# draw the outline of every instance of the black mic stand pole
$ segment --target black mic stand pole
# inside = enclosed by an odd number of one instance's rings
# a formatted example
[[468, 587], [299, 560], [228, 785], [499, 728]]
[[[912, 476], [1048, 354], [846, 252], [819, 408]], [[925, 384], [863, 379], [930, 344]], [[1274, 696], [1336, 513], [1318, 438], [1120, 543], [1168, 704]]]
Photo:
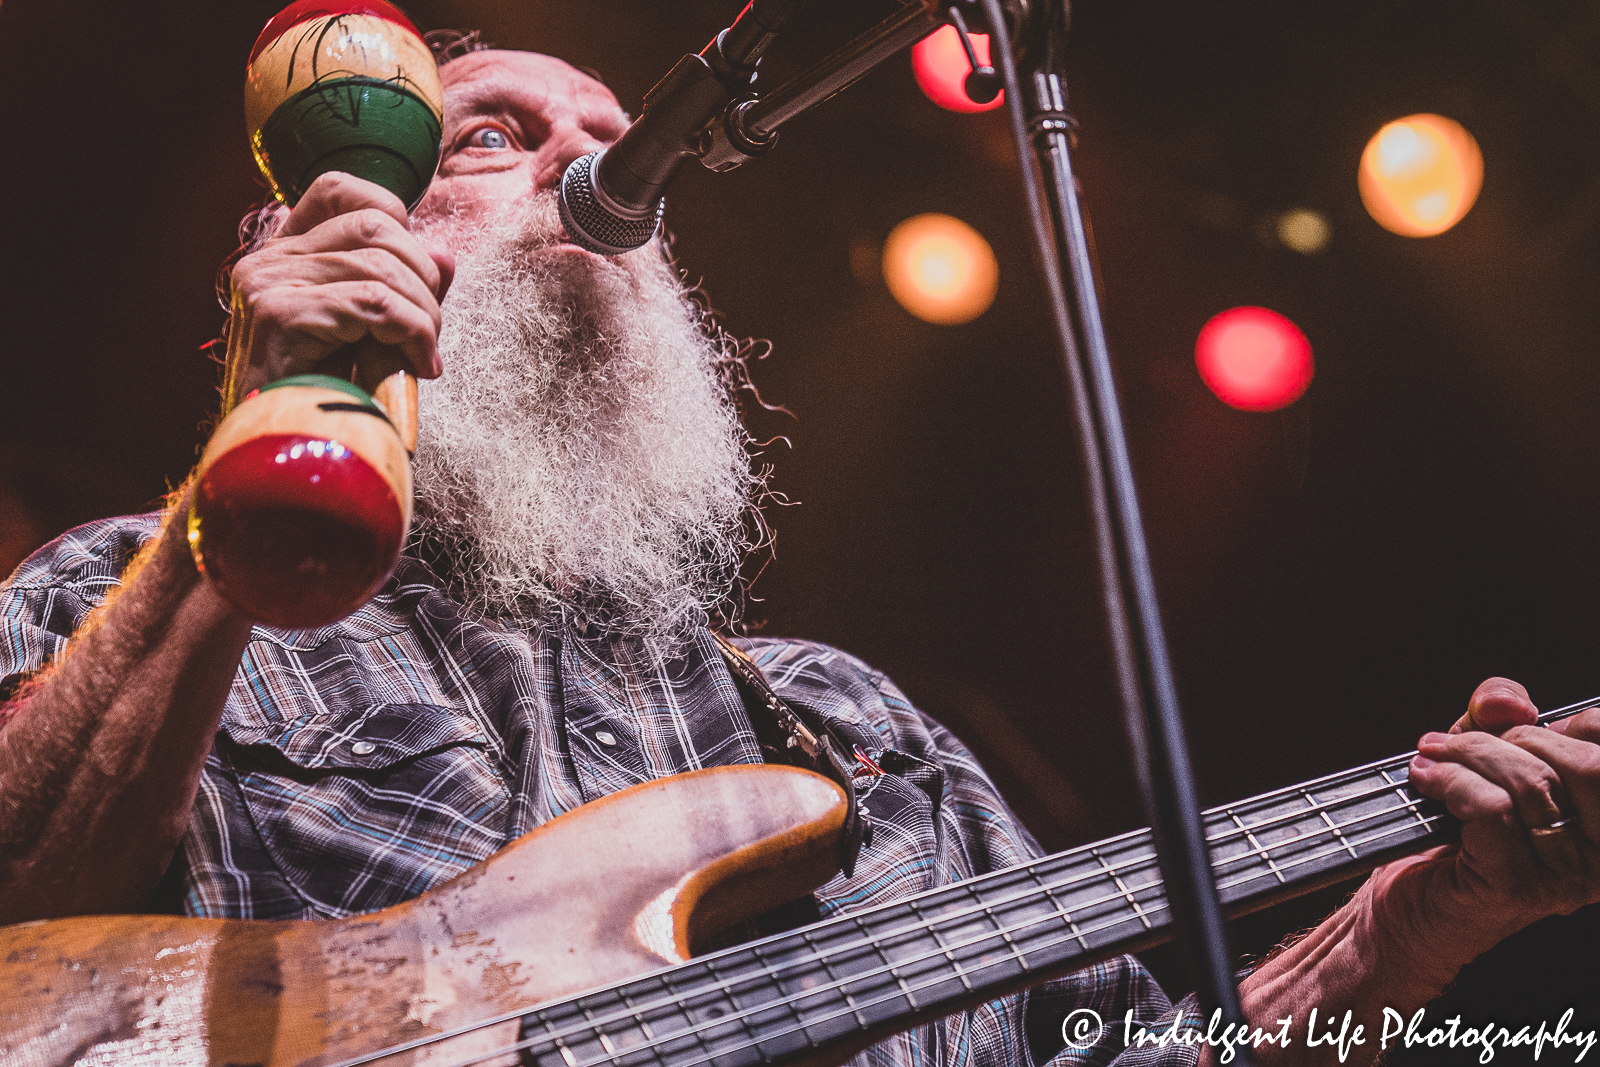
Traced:
[[[1068, 17], [1066, 0], [1036, 0], [1025, 27], [1028, 83], [1021, 86], [1000, 0], [964, 0], [981, 9], [995, 39], [991, 57], [1002, 73], [1033, 228], [1085, 463], [1106, 608], [1125, 719], [1141, 790], [1158, 849], [1166, 890], [1204, 1017], [1220, 1008], [1223, 1024], [1244, 1022], [1226, 939], [1218, 892], [1213, 877], [1161, 621], [1115, 383], [1099, 307], [1095, 275], [1069, 152], [1075, 123], [1068, 111], [1062, 70]], [[1028, 133], [1046, 186], [1042, 193], [1028, 155]], [[1049, 224], [1042, 218], [1041, 197], [1049, 203]], [[1063, 283], [1063, 262], [1071, 287]]]
[[[1114, 379], [1100, 315], [1095, 277], [1070, 160], [1071, 119], [1061, 70], [1067, 30], [1067, 0], [1010, 0], [1030, 63], [1028, 92], [1023, 93], [1001, 0], [907, 0], [895, 15], [762, 98], [752, 93], [736, 100], [700, 135], [697, 154], [708, 170], [727, 171], [771, 149], [779, 126], [834, 94], [892, 55], [948, 21], [963, 30], [962, 8], [981, 16], [993, 35], [992, 59], [1003, 78], [1029, 218], [1084, 457], [1107, 616], [1127, 730], [1143, 799], [1157, 846], [1166, 891], [1204, 1016], [1219, 1010], [1224, 1024], [1244, 1024], [1172, 679]], [[996, 76], [986, 68], [969, 80], [969, 93]], [[1042, 190], [1031, 156], [1035, 155], [1048, 187]], [[1062, 263], [1066, 263], [1072, 286], [1064, 283]]]

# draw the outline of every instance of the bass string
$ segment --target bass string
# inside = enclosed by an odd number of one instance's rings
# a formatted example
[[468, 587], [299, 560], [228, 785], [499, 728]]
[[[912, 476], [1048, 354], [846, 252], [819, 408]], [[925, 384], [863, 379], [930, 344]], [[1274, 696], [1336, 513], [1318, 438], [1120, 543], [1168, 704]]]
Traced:
[[[1406, 765], [1418, 753], [1414, 751], [1310, 782], [1277, 790], [1248, 799], [1237, 804], [1208, 810], [1201, 815], [1205, 818], [1236, 811], [1247, 814], [1305, 794], [1309, 787], [1316, 787], [1323, 791], [1339, 788], [1372, 774], [1393, 773]], [[1537, 724], [1546, 726], [1551, 723], [1569, 718], [1583, 711], [1600, 707], [1600, 699], [1592, 698], [1539, 714]], [[1351, 796], [1331, 803], [1337, 804], [1358, 798]], [[1221, 841], [1224, 837], [1207, 837], [1209, 843]], [[1389, 786], [1381, 786], [1377, 791], [1384, 791]], [[1235, 836], [1244, 831], [1236, 831]]]
[[[1211, 845], [1223, 843], [1308, 816], [1312, 816], [1402, 787], [1406, 783], [1390, 780], [1388, 776], [1406, 766], [1417, 753], [1412, 752], [1311, 782], [1274, 791], [1231, 805], [1208, 810], [1201, 814], [1205, 819], [1225, 825], [1225, 820], [1236, 815], [1242, 817], [1299, 797], [1308, 801], [1311, 806], [1248, 826], [1230, 826], [1226, 833], [1207, 836], [1206, 841]], [[1326, 801], [1314, 801], [1309, 794], [1312, 786], [1323, 792], [1344, 787], [1375, 774], [1385, 780], [1367, 791]], [[1583, 711], [1600, 706], [1595, 697], [1538, 715], [1537, 724], [1544, 725], [1571, 717]], [[1045, 857], [1033, 863], [1045, 863], [1056, 857]], [[1213, 861], [1214, 869], [1230, 861]], [[1253, 850], [1238, 857], [1244, 858], [1260, 850]], [[1281, 842], [1270, 847], [1276, 848], [1291, 842]], [[1148, 836], [1149, 830], [1136, 832]]]
[[[894, 969], [913, 965], [958, 950], [967, 949], [997, 938], [1003, 939], [1026, 928], [1047, 922], [1070, 921], [1070, 913], [1064, 913], [1057, 904], [1057, 911], [1006, 927], [1001, 927], [961, 942], [946, 944], [934, 951], [891, 963], [880, 942], [885, 938], [934, 929], [940, 925], [951, 925], [985, 910], [1109, 877], [1113, 874], [1150, 866], [1155, 861], [1151, 856], [1120, 868], [1106, 868], [1050, 885], [1040, 881], [1040, 886], [879, 935], [869, 935], [861, 940], [787, 961], [784, 966], [811, 964], [867, 947], [886, 961], [884, 966], [811, 988], [799, 994], [787, 996], [652, 1040], [648, 1043], [592, 1062], [616, 1061], [621, 1056], [651, 1049], [663, 1043], [695, 1036], [702, 1030], [740, 1020], [758, 1012], [793, 1005], [803, 1000], [837, 990], [848, 984], [892, 973]], [[547, 1042], [557, 1047], [570, 1037], [599, 1034], [608, 1025], [632, 1018], [647, 1028], [641, 1015], [664, 1008], [681, 1009], [689, 1001], [717, 993], [732, 996], [741, 985], [751, 986], [758, 982], [777, 980], [767, 964], [767, 972], [760, 976], [719, 979], [686, 994], [675, 994], [638, 1005], [558, 1031], [541, 1034], [512, 1046], [461, 1062], [470, 1064]], [[1347, 845], [1365, 845], [1415, 825], [1427, 830], [1444, 816], [1426, 817], [1416, 813], [1412, 803], [1329, 826], [1321, 836], [1327, 836], [1372, 823], [1386, 815], [1408, 810], [1415, 818], [1381, 833], [1358, 839], [1346, 838], [1342, 844], [1276, 867], [1280, 871], [1287, 871], [1345, 851]], [[492, 1019], [401, 1044], [343, 1061], [330, 1067], [357, 1067], [424, 1046], [452, 1039], [477, 1030], [515, 1020], [544, 1009], [536, 1007], [508, 1013]], [[1121, 917], [1044, 944], [1038, 950], [1049, 949], [1127, 923], [1137, 917], [1125, 913]], [[1126, 893], [1118, 892], [1078, 905], [1080, 910], [1127, 897]], [[1218, 885], [1220, 889], [1228, 889], [1261, 875], [1253, 872]], [[1135, 897], [1146, 889], [1154, 890], [1157, 906], [1164, 901], [1159, 883], [1150, 883], [1133, 892]], [[1282, 848], [1281, 843], [1268, 848]], [[792, 935], [778, 935], [775, 940]]]
[[[552, 1034], [545, 1034], [491, 1054], [462, 1062], [463, 1066], [481, 1062], [485, 1059], [530, 1047], [544, 1041], [550, 1041], [558, 1044], [567, 1037], [588, 1032], [599, 1033], [602, 1026], [629, 1018], [638, 1018], [642, 1013], [668, 1006], [682, 1005], [686, 998], [678, 996], [673, 996], [640, 1006], [630, 1006], [629, 1010], [597, 1020], [591, 1020], [585, 1025]], [[510, 1013], [481, 1023], [473, 1024], [429, 1038], [421, 1039], [337, 1064], [331, 1067], [355, 1067], [428, 1044], [440, 1042], [487, 1027], [498, 1025], [530, 1014], [530, 1009]], [[1405, 765], [1414, 753], [1374, 764], [1312, 783], [1325, 790], [1348, 784], [1374, 772], [1387, 777], [1387, 773]], [[1399, 788], [1404, 783], [1391, 783], [1387, 783], [1361, 795], [1339, 799], [1331, 802], [1312, 802], [1312, 807], [1302, 812], [1290, 813], [1272, 821], [1277, 822], [1321, 814], [1330, 809], [1367, 797]], [[1409, 810], [1425, 828], [1431, 828], [1429, 824], [1441, 821], [1443, 816], [1423, 816], [1415, 810], [1415, 805], [1408, 801], [1399, 807], [1372, 814], [1350, 823], [1330, 823], [1326, 829], [1325, 834], [1336, 836], [1343, 830], [1401, 811]], [[1040, 879], [1038, 887], [1023, 895], [1036, 895], [1042, 892], [1047, 896], [1053, 892], [1092, 878], [1102, 878], [1120, 870], [1140, 869], [1149, 866], [1154, 860], [1148, 856], [1128, 865], [1122, 869], [1111, 867], [1053, 886], [1048, 886]], [[1539, 715], [1538, 721], [1541, 725], [1567, 718], [1594, 707], [1600, 706], [1600, 702], [1592, 698]], [[1400, 832], [1401, 826], [1381, 834], [1354, 842], [1348, 841], [1333, 849], [1284, 865], [1278, 869], [1286, 871], [1347, 849], [1351, 845], [1364, 844]], [[1309, 795], [1303, 787], [1292, 787], [1257, 797], [1244, 803], [1255, 810], [1289, 799], [1297, 794], [1309, 800]], [[719, 991], [730, 996], [741, 979], [725, 979], [714, 982], [689, 996], [703, 996], [710, 992]], [[638, 1051], [653, 1047], [663, 1041], [677, 1039], [705, 1028], [729, 1021], [729, 1017], [723, 1017], [713, 1023], [691, 1029], [664, 1039], [653, 1039], [650, 1044], [630, 1051]], [[1212, 843], [1259, 831], [1269, 824], [1265, 822], [1249, 827], [1241, 827], [1224, 835], [1207, 839]], [[880, 937], [869, 934], [862, 942], [837, 948], [831, 951], [837, 953], [852, 950], [863, 945], [870, 945], [879, 955], [883, 955], [878, 943]], [[1037, 880], [1036, 867], [1063, 856], [1059, 855], [1052, 857], [1047, 857], [1005, 872], [998, 872], [987, 877], [997, 877], [1022, 869], [1028, 870]], [[1233, 857], [1223, 863], [1258, 854], [1264, 856], [1271, 849], [1284, 847], [1291, 842], [1282, 842], [1269, 846], [1255, 848], [1239, 857]], [[795, 964], [810, 963], [825, 958], [824, 954], [814, 952], [810, 957], [790, 961]], [[1070, 921], [1070, 913], [1065, 914], [1059, 913], [1021, 925], [1032, 925], [1037, 922], [1066, 918]], [[809, 991], [805, 995], [815, 995], [845, 983], [841, 981]], [[966, 910], [968, 915], [997, 905], [993, 902], [986, 905], [977, 905]], [[1219, 886], [1220, 889], [1240, 884], [1253, 875]], [[1243, 810], [1248, 814], [1250, 810], [1241, 805], [1233, 809], [1217, 809], [1218, 811]], [[1081, 938], [1076, 935], [1053, 943], [1050, 947], [1063, 942]], [[1108, 927], [1104, 925], [1084, 932], [1091, 933], [1099, 932]], [[753, 1010], [764, 1010], [778, 1005], [774, 1002]], [[880, 974], [901, 964], [896, 964], [872, 973]], [[856, 981], [868, 975], [856, 975], [844, 981]], [[940, 921], [950, 922], [955, 916], [940, 916]], [[1124, 918], [1109, 925], [1119, 925], [1130, 920]], [[902, 935], [906, 930], [902, 929], [890, 933]], [[742, 979], [747, 984], [756, 979]], [[902, 905], [907, 902], [895, 902], [894, 906]], [[1323, 836], [1324, 831], [1319, 831], [1315, 836]], [[735, 1017], [742, 1017], [750, 1012], [744, 1012]], [[1410, 820], [1405, 820], [1405, 825], [1410, 826]], [[1147, 830], [1139, 833], [1149, 835]], [[1090, 904], [1079, 907], [1094, 906]], [[1003, 935], [986, 935], [990, 937]], [[532, 1011], [541, 1010], [535, 1007]], [[781, 1002], [786, 1003], [788, 998]]]
[[[871, 911], [838, 918], [832, 922], [854, 924], [866, 935], [862, 940], [786, 961], [786, 966], [799, 966], [822, 962], [825, 967], [829, 952], [837, 955], [868, 946], [886, 959], [881, 947], [881, 941], [933, 928], [934, 923], [948, 924], [973, 917], [980, 912], [1042, 895], [1053, 900], [1052, 894], [1091, 882], [1100, 882], [1153, 868], [1159, 861], [1151, 851], [1134, 861], [1094, 868], [1052, 884], [1039, 877], [1038, 868], [1051, 861], [1066, 858], [1059, 855], [934, 891], [937, 896], [963, 892], [973, 896], [985, 881], [1021, 871], [1032, 876], [1034, 883], [1007, 896], [996, 897], [928, 920], [919, 917], [912, 923], [876, 934], [867, 930], [863, 920], [871, 915]], [[1266, 858], [1269, 851], [1319, 837], [1337, 837], [1343, 829], [1403, 811], [1417, 814], [1415, 802], [1405, 800], [1401, 805], [1365, 814], [1359, 822], [1320, 824], [1315, 833], [1301, 835], [1265, 846], [1256, 846], [1244, 853], [1213, 863], [1215, 870], [1237, 860], [1256, 856]], [[341, 1062], [333, 1067], [354, 1067], [432, 1043], [452, 1039], [475, 1030], [497, 1025], [523, 1017], [538, 1008], [509, 1012], [494, 1018]], [[587, 1026], [553, 1035], [556, 1041], [587, 1029], [595, 1029], [639, 1014], [682, 1003], [684, 997], [668, 997], [637, 1006], [631, 1005], [628, 1011], [589, 1021]], [[716, 992], [732, 995], [741, 985], [751, 986], [764, 978], [772, 978], [771, 966], [762, 961], [768, 973], [760, 977], [740, 977], [715, 980], [700, 987], [690, 997]], [[1295, 818], [1314, 817], [1333, 807], [1394, 789], [1392, 784], [1317, 809], [1295, 812]], [[1121, 891], [1075, 905], [1079, 911], [1115, 900], [1126, 899], [1127, 894]], [[1342, 845], [1306, 858], [1302, 862], [1311, 862], [1339, 853], [1346, 845]], [[759, 957], [759, 947], [766, 942], [728, 950], [729, 954], [753, 951]], [[917, 897], [909, 901], [894, 902], [885, 908], [916, 907]], [[1071, 910], [1056, 904], [1058, 915], [1070, 923]], [[1135, 889], [1135, 895], [1153, 887], [1155, 882]], [[1282, 865], [1278, 870], [1291, 870], [1300, 863]], [[716, 957], [697, 961], [709, 967]], [[773, 941], [784, 939], [794, 934], [774, 935]], [[1252, 833], [1269, 824], [1264, 823], [1249, 828]], [[1237, 878], [1223, 888], [1242, 883]]]
[[[1008, 897], [1001, 897], [938, 917], [938, 922], [949, 923], [971, 917], [984, 910], [1038, 895], [1046, 895], [1093, 881], [1101, 881], [1154, 867], [1158, 861], [1152, 852], [1131, 862], [1094, 869], [1051, 885], [1038, 876], [1037, 868], [1053, 860], [1062, 860], [1064, 856], [1047, 857], [1033, 863], [970, 881], [959, 887], [945, 887], [934, 892], [941, 894], [975, 890], [985, 881], [1022, 871], [1032, 874], [1036, 884]], [[1406, 800], [1399, 806], [1367, 814], [1360, 820], [1344, 823], [1329, 823], [1318, 827], [1315, 833], [1286, 840], [1267, 846], [1257, 846], [1246, 852], [1215, 864], [1219, 866], [1253, 856], [1266, 857], [1269, 850], [1285, 848], [1298, 841], [1319, 837], [1337, 837], [1342, 830], [1391, 814], [1407, 810], [1418, 817], [1415, 802]], [[434, 1042], [446, 1040], [483, 1028], [500, 1024], [529, 1014], [529, 1009], [524, 1009], [427, 1038], [423, 1038], [348, 1061], [335, 1067], [353, 1067]], [[869, 912], [841, 918], [835, 922], [853, 922], [868, 935], [861, 941], [840, 946], [830, 951], [837, 953], [851, 951], [867, 944], [882, 957], [881, 940], [916, 932], [929, 926], [929, 922], [923, 920], [876, 935], [866, 931], [862, 918], [869, 916]], [[602, 1026], [646, 1012], [682, 1003], [683, 997], [669, 997], [637, 1006], [630, 1005], [629, 1010], [612, 1015], [573, 1030], [554, 1035], [554, 1041], [590, 1029], [598, 1030]], [[1330, 809], [1397, 788], [1397, 783], [1387, 783], [1377, 789], [1294, 813], [1273, 821], [1279, 823], [1291, 819], [1320, 815]], [[702, 996], [714, 991], [730, 994], [742, 984], [751, 985], [760, 978], [719, 979], [702, 987], [690, 996]], [[1347, 848], [1348, 842], [1308, 857], [1295, 863], [1281, 865], [1278, 870], [1285, 870], [1335, 854]], [[805, 965], [827, 960], [826, 954], [814, 952], [810, 955], [787, 961], [787, 965]], [[1081, 910], [1124, 897], [1124, 893], [1119, 892], [1077, 905]], [[913, 902], [893, 902], [884, 908], [897, 908]], [[1268, 821], [1248, 828], [1251, 833], [1263, 829]], [[757, 947], [758, 945], [728, 951], [735, 953]], [[1224, 888], [1241, 883], [1237, 880], [1225, 884]], [[1237, 837], [1238, 832], [1218, 838]], [[777, 935], [775, 941], [790, 935]], [[1353, 781], [1357, 771], [1348, 776]], [[1143, 836], [1148, 837], [1148, 831], [1142, 831]], [[1065, 915], [1070, 923], [1070, 911]], [[1429, 820], [1422, 819], [1424, 826]]]
[[[913, 965], [958, 949], [972, 947], [997, 938], [1005, 939], [1025, 927], [1060, 918], [1058, 914], [1030, 920], [993, 931], [964, 943], [946, 946], [942, 949], [808, 990], [650, 1040], [646, 1043], [585, 1062], [568, 1061], [574, 1067], [595, 1067], [606, 1062], [620, 1067], [624, 1057], [646, 1052], [657, 1062], [666, 1062], [657, 1049], [662, 1045], [692, 1037], [706, 1045], [698, 1035], [705, 1030], [743, 1020], [754, 1013], [787, 1007], [799, 1023], [740, 1044], [709, 1051], [698, 1059], [676, 1062], [673, 1067], [692, 1067], [803, 1031], [883, 1003], [901, 999], [910, 999], [909, 995], [956, 980], [945, 974], [917, 985], [908, 985], [902, 980], [895, 991], [868, 1001], [858, 1001], [845, 992], [847, 1008], [806, 1020], [794, 1006], [802, 1000], [842, 988], [845, 984], [891, 973], [897, 968]], [[571, 1035], [595, 1032], [595, 1023], [556, 1033], [541, 1034], [488, 1053], [479, 1054], [452, 1063], [447, 1067], [472, 1067], [488, 1060], [546, 1044], [566, 1050], [562, 1042]], [[969, 969], [974, 972], [1015, 961], [1020, 953], [1012, 947], [1011, 956], [981, 963]], [[1089, 934], [1098, 933], [1132, 921], [1132, 917], [1125, 916], [1082, 932]], [[1048, 942], [1035, 951], [1052, 948], [1081, 938], [1075, 934]], [[1400, 831], [1398, 827], [1358, 842], [1365, 844]], [[1430, 821], [1443, 820], [1443, 815], [1429, 817]]]

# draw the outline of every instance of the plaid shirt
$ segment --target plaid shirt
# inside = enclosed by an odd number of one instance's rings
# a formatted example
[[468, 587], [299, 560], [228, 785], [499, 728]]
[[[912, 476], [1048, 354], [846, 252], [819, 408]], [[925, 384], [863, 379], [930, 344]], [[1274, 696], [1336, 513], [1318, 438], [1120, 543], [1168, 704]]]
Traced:
[[[406, 557], [379, 595], [340, 623], [310, 631], [254, 630], [231, 690], [175, 869], [191, 916], [315, 920], [377, 909], [408, 899], [467, 869], [549, 819], [618, 789], [701, 767], [762, 761], [741, 695], [708, 631], [665, 664], [648, 661], [629, 643], [551, 626], [523, 634], [466, 618], [423, 564]], [[892, 748], [922, 761], [919, 771], [857, 780], [858, 799], [870, 810], [875, 834], [849, 879], [838, 875], [814, 895], [821, 916], [868, 906], [1028, 860], [1040, 851], [962, 744], [915, 709], [883, 675], [840, 651], [812, 643], [756, 638], [741, 641], [783, 700], [822, 719], [836, 735], [870, 753]], [[1193, 1064], [1194, 1048], [1122, 1050], [1121, 1026], [1107, 1025], [1102, 1042], [1084, 1050], [1062, 1049], [1061, 1021], [1076, 1008], [1093, 1008], [1110, 1025], [1127, 1012], [1161, 1026], [1175, 1010], [1135, 958], [1122, 957], [890, 1039], [856, 1057], [864, 1067], [1054, 1064]], [[53, 656], [159, 525], [155, 514], [97, 522], [69, 532], [26, 561], [0, 591], [0, 699]]]

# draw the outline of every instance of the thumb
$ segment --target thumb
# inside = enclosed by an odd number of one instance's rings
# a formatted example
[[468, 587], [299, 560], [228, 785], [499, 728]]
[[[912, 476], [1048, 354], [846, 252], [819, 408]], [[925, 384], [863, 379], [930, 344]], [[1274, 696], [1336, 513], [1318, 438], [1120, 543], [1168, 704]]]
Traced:
[[1449, 730], [1452, 734], [1475, 730], [1499, 734], [1513, 726], [1533, 724], [1537, 718], [1537, 710], [1524, 686], [1510, 679], [1493, 677], [1480, 684], [1469, 699], [1467, 713]]
[[455, 272], [455, 258], [452, 252], [446, 249], [430, 246], [426, 249], [439, 271], [440, 279], [436, 298], [442, 303], [451, 286]]

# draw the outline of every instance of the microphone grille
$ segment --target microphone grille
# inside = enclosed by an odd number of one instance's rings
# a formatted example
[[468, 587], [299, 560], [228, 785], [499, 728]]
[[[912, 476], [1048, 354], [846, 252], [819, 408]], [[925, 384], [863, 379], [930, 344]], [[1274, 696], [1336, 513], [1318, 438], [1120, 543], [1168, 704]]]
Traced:
[[596, 190], [594, 168], [601, 153], [595, 152], [575, 159], [563, 174], [558, 201], [559, 216], [567, 235], [573, 243], [591, 252], [604, 255], [618, 255], [643, 246], [659, 229], [664, 211], [664, 198], [658, 201], [654, 212], [644, 219], [626, 219], [607, 209]]

